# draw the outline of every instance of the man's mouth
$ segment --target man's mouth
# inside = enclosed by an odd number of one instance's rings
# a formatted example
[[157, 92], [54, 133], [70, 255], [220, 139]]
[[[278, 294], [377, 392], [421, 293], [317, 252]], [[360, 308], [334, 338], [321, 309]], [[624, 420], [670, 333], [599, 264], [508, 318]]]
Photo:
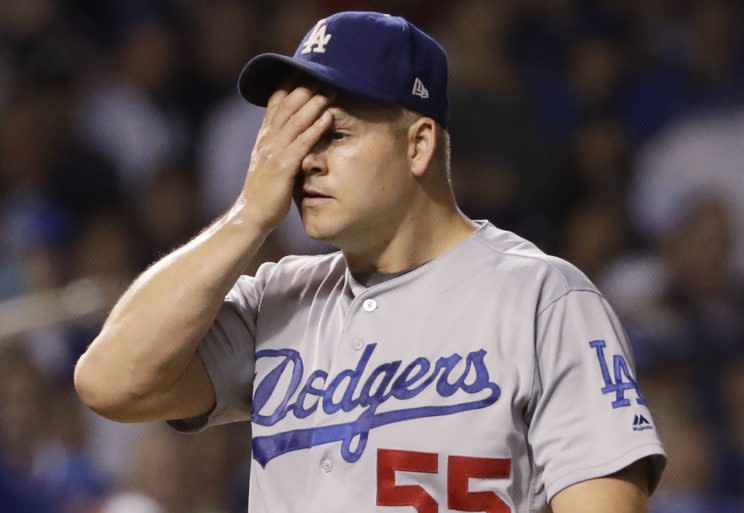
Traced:
[[303, 191], [302, 195], [303, 199], [306, 198], [329, 198], [331, 197], [327, 195], [319, 192], [311, 191]]
[[301, 195], [302, 199], [309, 198], [331, 198], [331, 196], [323, 191], [319, 189], [311, 187], [304, 187], [301, 191]]
[[300, 192], [300, 202], [303, 207], [307, 207], [320, 205], [329, 201], [333, 199], [330, 195], [326, 194], [325, 192], [314, 188], [304, 187]]

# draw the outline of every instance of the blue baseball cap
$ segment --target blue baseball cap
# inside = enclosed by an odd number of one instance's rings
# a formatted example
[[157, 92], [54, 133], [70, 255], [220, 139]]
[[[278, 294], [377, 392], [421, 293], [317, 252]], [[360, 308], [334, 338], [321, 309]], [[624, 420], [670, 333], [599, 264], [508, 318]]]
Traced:
[[404, 18], [373, 12], [351, 12], [339, 12], [317, 22], [305, 36], [292, 57], [271, 53], [258, 55], [249, 61], [240, 74], [238, 88], [243, 97], [253, 104], [266, 107], [269, 98], [292, 73], [299, 70], [321, 82], [360, 96], [397, 104], [433, 119], [445, 129], [448, 123], [447, 75], [448, 76], [447, 54], [439, 43]]

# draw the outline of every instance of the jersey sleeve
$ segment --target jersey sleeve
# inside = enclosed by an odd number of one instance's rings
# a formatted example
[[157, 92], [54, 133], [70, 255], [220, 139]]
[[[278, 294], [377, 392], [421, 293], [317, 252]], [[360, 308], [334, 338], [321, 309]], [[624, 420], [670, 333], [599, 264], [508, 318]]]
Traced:
[[533, 405], [528, 437], [536, 467], [549, 500], [562, 489], [579, 482], [612, 474], [645, 457], [651, 460], [649, 490], [653, 492], [659, 481], [667, 459], [647, 403], [636, 381], [633, 361], [626, 335], [607, 301], [595, 290], [572, 290], [544, 307], [538, 314], [536, 325], [536, 361], [532, 400]]
[[195, 432], [210, 426], [249, 420], [251, 397], [255, 366], [255, 332], [261, 300], [267, 277], [274, 263], [262, 264], [255, 277], [241, 276], [229, 292], [215, 320], [198, 347], [198, 354], [204, 365], [215, 391], [216, 403], [212, 411], [204, 415], [192, 418], [167, 421], [171, 426], [180, 431]]

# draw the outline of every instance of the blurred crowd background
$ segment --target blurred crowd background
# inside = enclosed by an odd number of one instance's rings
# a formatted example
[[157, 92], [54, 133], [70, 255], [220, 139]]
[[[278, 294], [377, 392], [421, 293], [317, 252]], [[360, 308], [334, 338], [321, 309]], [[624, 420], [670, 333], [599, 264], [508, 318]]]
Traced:
[[[463, 211], [474, 218], [486, 218], [573, 262], [598, 284], [620, 315], [634, 347], [640, 382], [671, 458], [663, 481], [652, 501], [652, 513], [744, 513], [744, 49], [742, 4], [719, 0], [560, 0], [362, 1], [0, 0], [0, 302], [0, 314], [12, 298], [62, 287], [85, 277], [133, 277], [160, 256], [183, 243], [230, 206], [240, 188], [263, 111], [239, 99], [235, 78], [248, 58], [264, 50], [292, 53], [305, 32], [320, 18], [338, 10], [363, 9], [402, 14], [438, 38], [449, 53], [455, 190]], [[98, 316], [29, 328], [0, 340], [0, 511], [17, 513], [234, 513], [246, 511], [250, 426], [238, 424], [193, 435], [178, 434], [161, 424], [121, 425], [98, 418], [81, 406], [71, 385], [74, 362], [96, 334], [106, 310]], [[264, 260], [329, 249], [305, 238], [295, 212], [267, 243], [247, 274]]]

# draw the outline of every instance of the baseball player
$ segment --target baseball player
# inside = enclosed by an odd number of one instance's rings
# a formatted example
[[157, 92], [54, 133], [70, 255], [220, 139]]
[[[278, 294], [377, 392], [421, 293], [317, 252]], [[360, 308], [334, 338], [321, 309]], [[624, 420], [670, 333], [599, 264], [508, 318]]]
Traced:
[[[124, 294], [76, 368], [76, 386], [84, 402], [104, 416], [121, 421], [169, 420], [179, 430], [196, 430], [223, 422], [252, 421], [252, 452], [249, 512], [475, 512], [645, 513], [648, 497], [659, 481], [665, 458], [647, 402], [637, 384], [626, 335], [605, 298], [579, 270], [563, 260], [545, 254], [529, 242], [486, 221], [471, 221], [458, 210], [450, 187], [447, 123], [447, 60], [441, 45], [403, 18], [368, 12], [342, 12], [316, 22], [291, 57], [265, 53], [248, 62], [238, 83], [244, 98], [267, 108], [242, 190], [232, 208], [196, 238], [153, 265]], [[267, 236], [284, 219], [294, 198], [309, 236], [338, 246], [336, 254], [292, 257], [261, 265], [254, 276], [240, 276]]]

